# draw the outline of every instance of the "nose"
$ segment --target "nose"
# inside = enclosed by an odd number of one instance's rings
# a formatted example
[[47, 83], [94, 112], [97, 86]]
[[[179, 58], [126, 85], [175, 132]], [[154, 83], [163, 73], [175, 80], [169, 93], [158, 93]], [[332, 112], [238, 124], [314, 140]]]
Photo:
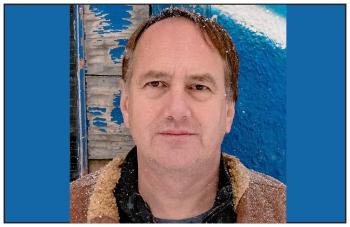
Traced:
[[173, 87], [168, 94], [168, 96], [166, 100], [165, 108], [165, 112], [164, 113], [166, 118], [169, 119], [179, 121], [187, 119], [191, 117], [191, 110], [189, 101], [190, 101], [186, 94], [185, 89], [180, 87], [177, 88]]

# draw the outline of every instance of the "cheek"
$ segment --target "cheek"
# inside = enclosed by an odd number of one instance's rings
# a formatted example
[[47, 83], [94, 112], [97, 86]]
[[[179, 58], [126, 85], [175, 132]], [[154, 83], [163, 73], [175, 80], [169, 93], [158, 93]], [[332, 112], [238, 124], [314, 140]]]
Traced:
[[203, 136], [205, 137], [203, 142], [209, 143], [214, 141], [213, 139], [215, 138], [215, 143], [222, 138], [225, 133], [226, 127], [226, 114], [225, 103], [221, 104], [222, 103], [215, 103], [217, 104], [212, 104], [207, 106], [206, 108], [201, 108], [199, 112], [198, 110], [196, 113], [198, 121], [201, 124]]
[[[154, 121], [158, 118], [157, 115], [158, 112], [157, 105], [151, 102], [148, 101], [150, 100], [143, 99], [141, 95], [137, 96], [137, 94], [135, 95], [139, 98], [135, 99], [131, 96], [129, 109], [130, 111], [130, 118], [129, 122], [130, 126], [130, 130], [134, 137], [142, 137], [142, 138], [148, 135], [150, 135], [150, 133], [146, 133], [144, 132], [149, 132]], [[134, 139], [137, 140], [137, 138]]]
[[141, 127], [143, 127], [142, 123], [148, 118], [148, 113], [147, 109], [149, 108], [148, 105], [144, 104], [141, 99], [134, 100], [136, 99], [131, 99], [130, 106], [130, 126], [133, 128], [140, 126], [140, 122], [141, 123]]

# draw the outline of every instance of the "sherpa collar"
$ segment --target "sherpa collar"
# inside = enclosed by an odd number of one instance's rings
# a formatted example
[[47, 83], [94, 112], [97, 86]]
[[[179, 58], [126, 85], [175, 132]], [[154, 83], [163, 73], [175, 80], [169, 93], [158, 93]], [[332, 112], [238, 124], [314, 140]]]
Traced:
[[[117, 156], [103, 168], [95, 186], [94, 190], [89, 203], [87, 215], [87, 221], [91, 223], [92, 222], [98, 222], [99, 219], [107, 218], [108, 219], [118, 223], [120, 219], [119, 216], [116, 200], [114, 194], [115, 185], [117, 184], [120, 178], [121, 172], [121, 165], [124, 161], [124, 157]], [[227, 169], [231, 177], [231, 182], [233, 193], [233, 199], [234, 209], [236, 210], [238, 204], [245, 191], [249, 185], [249, 170], [235, 157], [227, 154], [223, 154], [224, 160], [226, 164]]]

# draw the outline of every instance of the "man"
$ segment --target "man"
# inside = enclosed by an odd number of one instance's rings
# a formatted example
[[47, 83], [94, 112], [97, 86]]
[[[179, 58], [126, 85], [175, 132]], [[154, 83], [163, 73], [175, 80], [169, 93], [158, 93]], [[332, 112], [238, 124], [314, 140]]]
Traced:
[[123, 81], [120, 107], [122, 111], [125, 125], [129, 128], [136, 145], [128, 154], [125, 159], [118, 156], [100, 171], [77, 180], [71, 184], [71, 222], [80, 222], [169, 223], [174, 222], [221, 223], [244, 222], [286, 222], [285, 205], [285, 185], [273, 178], [250, 170], [243, 166], [237, 158], [221, 153], [220, 148], [224, 135], [230, 131], [235, 112], [234, 108], [237, 97], [237, 80], [239, 60], [234, 46], [227, 32], [216, 23], [199, 15], [178, 9], [168, 9], [159, 16], [150, 19], [138, 28], [129, 40], [123, 62]]

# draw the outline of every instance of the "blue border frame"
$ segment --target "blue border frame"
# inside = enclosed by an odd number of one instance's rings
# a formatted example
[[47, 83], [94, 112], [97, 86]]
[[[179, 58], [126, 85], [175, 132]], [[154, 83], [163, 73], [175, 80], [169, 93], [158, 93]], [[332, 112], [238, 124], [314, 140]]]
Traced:
[[289, 5], [287, 21], [288, 43], [287, 116], [287, 218], [288, 222], [346, 222], [346, 99], [346, 5], [342, 5]]
[[[69, 110], [69, 5], [13, 5], [7, 4], [4, 8], [5, 39], [4, 120], [4, 176], [5, 180], [4, 191], [4, 214], [5, 222], [69, 222], [69, 153]], [[346, 73], [345, 57], [346, 53], [346, 5], [288, 5], [287, 19], [288, 35], [288, 91], [287, 102], [288, 106], [287, 175], [287, 217], [289, 222], [344, 222], [346, 218], [346, 158], [345, 129], [346, 117], [345, 113]]]
[[4, 136], [4, 155], [4, 222], [69, 222], [69, 216], [69, 64], [69, 33], [69, 5], [50, 6], [40, 5], [4, 5], [5, 29], [5, 50], [4, 57], [5, 61], [4, 98]]

